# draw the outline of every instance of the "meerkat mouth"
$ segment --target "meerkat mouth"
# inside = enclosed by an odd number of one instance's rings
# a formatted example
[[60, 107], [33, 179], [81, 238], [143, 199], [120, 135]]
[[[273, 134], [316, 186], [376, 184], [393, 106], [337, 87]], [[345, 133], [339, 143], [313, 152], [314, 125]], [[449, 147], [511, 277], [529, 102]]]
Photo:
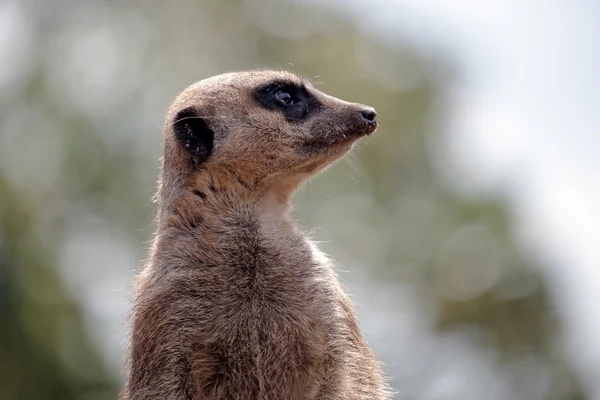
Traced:
[[367, 135], [371, 135], [372, 134], [376, 131], [378, 127], [378, 123], [375, 121], [372, 122], [367, 124], [367, 126], [365, 130], [365, 134]]
[[333, 134], [323, 138], [313, 138], [306, 143], [311, 147], [325, 148], [334, 147], [338, 145], [346, 145], [357, 141], [366, 136], [373, 134], [378, 128], [377, 121], [372, 123], [366, 124], [358, 129], [346, 131], [344, 132]]
[[348, 151], [355, 144], [359, 141], [361, 137], [355, 136], [354, 137], [346, 135], [346, 137], [333, 140], [318, 140], [312, 141], [305, 143], [305, 148], [309, 154], [327, 153], [333, 152], [335, 153]]

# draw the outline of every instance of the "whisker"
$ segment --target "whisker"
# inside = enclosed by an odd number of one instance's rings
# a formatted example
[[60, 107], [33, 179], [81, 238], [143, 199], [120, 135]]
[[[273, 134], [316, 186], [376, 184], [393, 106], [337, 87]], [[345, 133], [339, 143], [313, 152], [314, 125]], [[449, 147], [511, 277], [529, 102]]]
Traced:
[[200, 119], [214, 119], [229, 120], [233, 120], [234, 118], [226, 116], [213, 116], [215, 115], [206, 116], [196, 115], [198, 116], [194, 116], [184, 117], [174, 121], [174, 124], [187, 120]]

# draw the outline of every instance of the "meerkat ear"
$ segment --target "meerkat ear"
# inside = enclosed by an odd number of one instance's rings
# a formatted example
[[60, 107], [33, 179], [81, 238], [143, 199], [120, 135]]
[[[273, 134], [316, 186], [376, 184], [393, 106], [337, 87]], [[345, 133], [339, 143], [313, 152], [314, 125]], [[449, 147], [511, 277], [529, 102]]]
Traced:
[[174, 135], [183, 148], [189, 152], [197, 161], [203, 162], [211, 155], [213, 148], [214, 132], [208, 126], [204, 118], [199, 115], [198, 111], [193, 108], [189, 107], [178, 112], [175, 117], [173, 124]]

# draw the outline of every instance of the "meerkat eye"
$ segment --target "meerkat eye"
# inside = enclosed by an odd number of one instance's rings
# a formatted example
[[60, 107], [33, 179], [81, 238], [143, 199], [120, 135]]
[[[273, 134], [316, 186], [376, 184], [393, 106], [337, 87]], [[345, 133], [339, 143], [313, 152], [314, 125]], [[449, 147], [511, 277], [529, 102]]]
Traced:
[[254, 92], [255, 98], [262, 107], [280, 113], [289, 121], [298, 123], [305, 120], [312, 110], [319, 108], [319, 103], [310, 92], [303, 84], [295, 82], [279, 81], [275, 81], [259, 87]]
[[276, 91], [274, 95], [276, 99], [287, 105], [291, 105], [295, 103], [295, 99], [289, 93], [281, 89]]

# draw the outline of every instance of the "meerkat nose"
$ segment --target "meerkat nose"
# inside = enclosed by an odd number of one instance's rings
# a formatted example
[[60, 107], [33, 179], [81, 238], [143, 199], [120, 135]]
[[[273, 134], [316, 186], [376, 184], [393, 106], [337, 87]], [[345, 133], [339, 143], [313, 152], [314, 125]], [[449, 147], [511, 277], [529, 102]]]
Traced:
[[361, 115], [361, 116], [367, 123], [372, 124], [372, 123], [376, 122], [376, 117], [377, 113], [376, 113], [375, 109], [371, 108], [372, 107], [368, 107], [366, 108], [365, 108], [360, 111]]

